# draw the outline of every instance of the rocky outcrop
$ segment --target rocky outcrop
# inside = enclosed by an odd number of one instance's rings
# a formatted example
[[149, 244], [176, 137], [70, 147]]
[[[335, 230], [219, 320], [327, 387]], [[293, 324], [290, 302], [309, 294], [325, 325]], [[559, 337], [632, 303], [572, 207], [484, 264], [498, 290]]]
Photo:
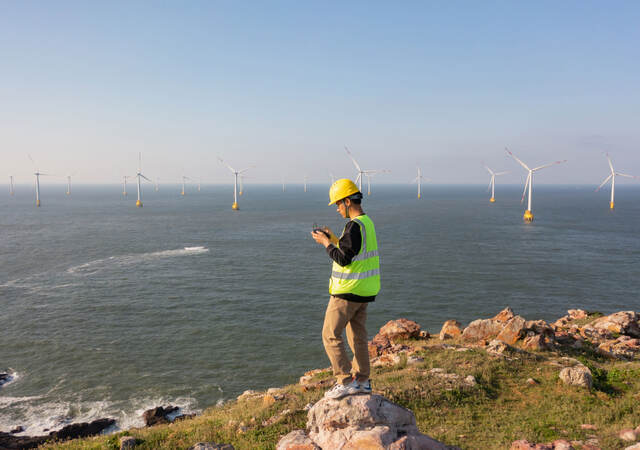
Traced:
[[310, 449], [320, 448], [325, 449], [427, 449], [442, 450], [452, 448], [419, 432], [412, 412], [387, 400], [383, 396], [366, 394], [349, 396], [339, 399], [323, 399], [316, 403], [308, 412], [307, 431], [297, 430], [283, 437], [278, 444], [277, 450]]
[[14, 376], [9, 373], [5, 372], [0, 372], [0, 387], [2, 387], [2, 385], [6, 384], [12, 381]]
[[89, 423], [77, 423], [68, 425], [57, 431], [54, 431], [45, 436], [37, 436], [33, 437], [25, 436], [15, 436], [11, 434], [0, 432], [0, 449], [22, 449], [35, 448], [42, 444], [48, 440], [63, 440], [87, 437], [99, 434], [104, 430], [115, 424], [115, 419], [105, 418], [93, 421]]
[[143, 413], [143, 418], [147, 427], [162, 424], [170, 423], [168, 415], [178, 410], [179, 408], [171, 405], [166, 407], [158, 407], [147, 410]]

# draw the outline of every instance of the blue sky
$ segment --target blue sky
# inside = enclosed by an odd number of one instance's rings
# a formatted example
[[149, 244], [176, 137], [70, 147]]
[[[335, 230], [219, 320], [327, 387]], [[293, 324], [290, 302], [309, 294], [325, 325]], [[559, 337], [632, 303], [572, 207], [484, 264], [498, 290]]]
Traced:
[[357, 2], [219, 2], [211, 1], [13, 2], [0, 0], [0, 178], [14, 175], [19, 182], [31, 182], [33, 167], [26, 154], [31, 154], [41, 171], [62, 176], [75, 173], [76, 182], [119, 182], [122, 175], [136, 172], [138, 152], [142, 152], [143, 170], [150, 177], [176, 183], [183, 173], [213, 183], [228, 182], [231, 174], [215, 160], [218, 154], [240, 169], [253, 164], [250, 182], [301, 182], [305, 174], [314, 182], [327, 182], [329, 172], [339, 176], [353, 176], [354, 170], [342, 147], [347, 144], [364, 168], [392, 170], [375, 181], [403, 183], [414, 177], [417, 164], [436, 183], [487, 183], [481, 160], [497, 170], [511, 170], [501, 182], [520, 183], [525, 172], [504, 154], [505, 145], [533, 166], [563, 158], [570, 162], [538, 173], [536, 183], [599, 183], [609, 172], [603, 152], [609, 151], [619, 171], [640, 175], [640, 2], [541, 1]]

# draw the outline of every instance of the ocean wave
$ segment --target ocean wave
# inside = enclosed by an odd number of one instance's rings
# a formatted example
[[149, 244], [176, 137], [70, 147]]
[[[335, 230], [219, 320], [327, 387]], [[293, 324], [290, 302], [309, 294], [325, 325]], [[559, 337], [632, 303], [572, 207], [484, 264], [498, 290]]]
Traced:
[[100, 271], [108, 267], [119, 266], [125, 266], [156, 259], [174, 257], [196, 255], [209, 252], [209, 249], [203, 246], [194, 246], [175, 249], [164, 250], [146, 253], [115, 256], [96, 260], [68, 268], [65, 273], [76, 275], [90, 275]]

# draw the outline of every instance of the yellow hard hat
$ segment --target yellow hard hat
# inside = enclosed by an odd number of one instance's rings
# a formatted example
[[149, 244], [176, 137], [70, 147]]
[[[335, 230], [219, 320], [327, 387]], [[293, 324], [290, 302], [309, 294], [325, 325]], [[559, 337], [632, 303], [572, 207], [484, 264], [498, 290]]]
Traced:
[[354, 182], [349, 179], [340, 179], [334, 182], [330, 188], [329, 193], [330, 201], [329, 206], [336, 203], [336, 202], [352, 195], [360, 192], [358, 188]]

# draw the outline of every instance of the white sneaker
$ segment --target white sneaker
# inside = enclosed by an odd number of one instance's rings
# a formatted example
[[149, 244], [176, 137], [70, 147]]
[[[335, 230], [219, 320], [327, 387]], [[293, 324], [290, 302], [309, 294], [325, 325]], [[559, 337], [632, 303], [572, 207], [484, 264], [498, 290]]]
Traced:
[[352, 395], [360, 392], [359, 385], [356, 381], [352, 381], [352, 382], [348, 384], [336, 383], [332, 388], [325, 392], [324, 397], [332, 399], [338, 399], [348, 395]]
[[371, 383], [370, 385], [370, 380], [365, 380], [367, 381], [358, 383], [358, 392], [360, 393], [371, 394], [372, 392]]

